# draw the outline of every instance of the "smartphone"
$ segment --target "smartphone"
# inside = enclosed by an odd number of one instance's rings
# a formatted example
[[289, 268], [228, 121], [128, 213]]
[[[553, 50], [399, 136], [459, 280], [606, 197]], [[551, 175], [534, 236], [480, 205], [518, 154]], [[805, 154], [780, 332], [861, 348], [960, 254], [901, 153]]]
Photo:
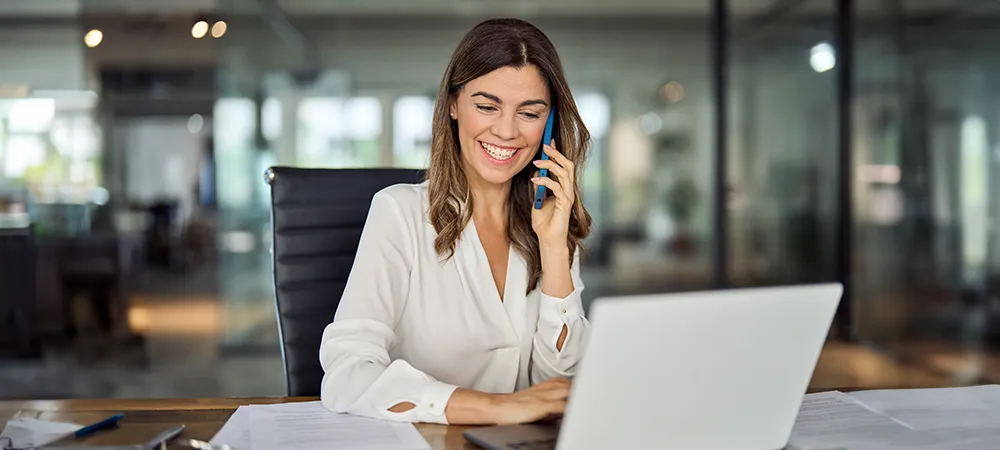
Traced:
[[[543, 151], [544, 146], [551, 142], [555, 118], [555, 107], [553, 106], [550, 110], [544, 130], [540, 151], [542, 160], [548, 160], [549, 158], [547, 154]], [[536, 192], [534, 202], [534, 209], [541, 209], [545, 195], [546, 190], [546, 186], [538, 186]], [[539, 170], [539, 177], [547, 177], [547, 169], [543, 168]]]

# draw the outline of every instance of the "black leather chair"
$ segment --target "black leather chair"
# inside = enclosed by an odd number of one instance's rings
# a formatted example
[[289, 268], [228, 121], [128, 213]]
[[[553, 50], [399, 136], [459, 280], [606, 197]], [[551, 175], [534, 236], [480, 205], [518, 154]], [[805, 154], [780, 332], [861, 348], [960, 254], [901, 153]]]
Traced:
[[397, 183], [420, 183], [423, 179], [423, 171], [400, 169], [315, 169], [272, 167], [264, 175], [271, 188], [273, 239], [273, 260], [275, 295], [287, 391], [290, 396], [319, 396], [323, 373], [318, 354], [323, 330], [333, 319], [345, 286], [373, 196], [381, 189]]

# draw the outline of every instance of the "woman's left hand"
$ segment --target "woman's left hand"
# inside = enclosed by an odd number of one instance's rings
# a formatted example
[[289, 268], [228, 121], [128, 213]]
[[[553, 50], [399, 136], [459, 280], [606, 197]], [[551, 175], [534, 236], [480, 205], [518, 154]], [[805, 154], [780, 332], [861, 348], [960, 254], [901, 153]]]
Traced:
[[543, 151], [548, 155], [549, 160], [538, 160], [532, 161], [538, 169], [544, 168], [557, 177], [559, 181], [549, 177], [540, 177], [536, 176], [532, 178], [533, 188], [532, 199], [538, 186], [545, 186], [554, 194], [545, 198], [541, 209], [535, 209], [532, 203], [532, 227], [539, 239], [540, 245], [560, 245], [565, 246], [568, 238], [569, 222], [575, 199], [575, 170], [574, 163], [555, 149], [553, 140], [550, 144], [543, 147]]

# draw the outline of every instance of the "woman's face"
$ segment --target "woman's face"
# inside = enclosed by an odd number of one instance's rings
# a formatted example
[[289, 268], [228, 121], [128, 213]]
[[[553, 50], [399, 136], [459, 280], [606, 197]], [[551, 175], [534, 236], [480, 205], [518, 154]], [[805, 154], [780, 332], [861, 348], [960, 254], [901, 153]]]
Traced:
[[473, 80], [464, 86], [451, 106], [452, 117], [457, 120], [459, 140], [463, 162], [467, 176], [476, 177], [493, 184], [506, 184], [533, 159], [539, 147], [551, 102], [547, 85], [540, 71], [533, 64], [521, 68], [503, 67]]

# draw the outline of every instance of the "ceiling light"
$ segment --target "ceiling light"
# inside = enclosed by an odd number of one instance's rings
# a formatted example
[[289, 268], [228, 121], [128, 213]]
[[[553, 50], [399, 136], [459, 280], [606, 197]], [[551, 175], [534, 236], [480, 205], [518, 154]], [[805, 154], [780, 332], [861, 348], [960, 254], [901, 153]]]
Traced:
[[685, 91], [682, 85], [676, 81], [671, 81], [661, 86], [659, 93], [661, 100], [668, 104], [676, 103], [683, 99], [685, 94]]
[[200, 20], [193, 25], [191, 30], [191, 34], [195, 39], [199, 39], [204, 37], [208, 33], [209, 27], [208, 23], [204, 20]]
[[219, 20], [213, 25], [211, 29], [211, 33], [214, 38], [220, 38], [226, 33], [227, 29], [227, 22]]
[[99, 29], [94, 29], [85, 34], [84, 42], [87, 47], [92, 48], [97, 47], [102, 42], [103, 38], [103, 34]]
[[812, 47], [810, 54], [810, 64], [815, 72], [825, 72], [834, 68], [836, 64], [835, 50], [834, 50], [833, 46], [826, 42], [822, 42]]

